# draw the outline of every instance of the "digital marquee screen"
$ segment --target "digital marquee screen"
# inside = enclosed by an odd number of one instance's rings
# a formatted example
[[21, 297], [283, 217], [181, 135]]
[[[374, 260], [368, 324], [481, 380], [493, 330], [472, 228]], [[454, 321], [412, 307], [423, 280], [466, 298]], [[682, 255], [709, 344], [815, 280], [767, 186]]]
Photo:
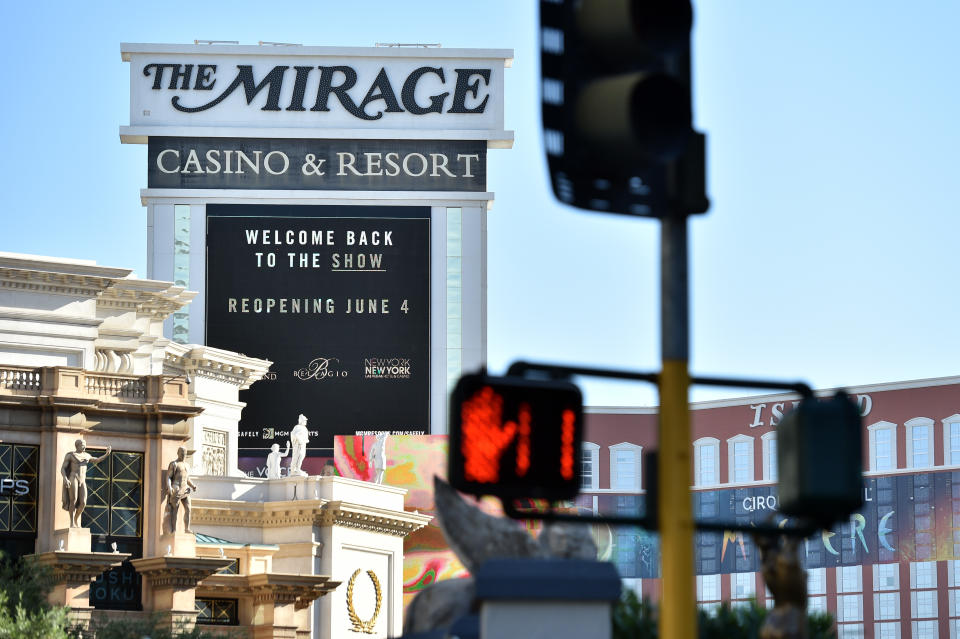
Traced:
[[273, 361], [267, 377], [239, 395], [245, 404], [239, 428], [239, 457], [264, 457], [275, 442], [283, 448], [300, 413], [307, 417], [311, 452], [332, 455], [333, 436], [388, 431], [392, 433], [425, 434], [429, 432], [429, 335], [430, 207], [340, 206], [214, 205], [207, 205], [206, 344]]

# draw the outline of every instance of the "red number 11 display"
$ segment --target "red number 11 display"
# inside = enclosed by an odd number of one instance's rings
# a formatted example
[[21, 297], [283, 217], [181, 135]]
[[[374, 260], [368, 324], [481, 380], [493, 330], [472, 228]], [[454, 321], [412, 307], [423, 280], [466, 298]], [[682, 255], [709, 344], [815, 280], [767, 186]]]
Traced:
[[576, 386], [567, 382], [530, 380], [521, 378], [468, 375], [460, 380], [451, 397], [449, 480], [459, 490], [473, 494], [516, 498], [571, 499], [578, 492], [579, 484], [576, 472], [582, 439], [582, 396]]

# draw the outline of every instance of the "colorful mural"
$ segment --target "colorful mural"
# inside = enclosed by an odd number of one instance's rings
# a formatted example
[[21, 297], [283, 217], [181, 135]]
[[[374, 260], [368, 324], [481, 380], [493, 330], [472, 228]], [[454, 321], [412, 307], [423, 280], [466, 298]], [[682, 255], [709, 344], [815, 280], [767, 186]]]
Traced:
[[[429, 525], [405, 538], [403, 575], [404, 587], [404, 604], [408, 603], [417, 592], [436, 581], [468, 576], [468, 572], [448, 547], [436, 517], [433, 493], [433, 476], [446, 477], [447, 449], [447, 435], [430, 435], [418, 436], [399, 435], [386, 437], [385, 446], [386, 468], [383, 484], [407, 489], [404, 508], [435, 516]], [[337, 436], [334, 442], [334, 458], [338, 473], [344, 477], [370, 481], [374, 472], [371, 452], [376, 441], [376, 436]]]
[[[804, 540], [801, 552], [805, 568], [813, 568], [882, 563], [960, 559], [960, 478], [960, 471], [938, 471], [863, 478], [864, 506], [846, 522]], [[778, 511], [777, 491], [773, 485], [752, 487], [694, 491], [694, 514], [698, 520], [747, 524], [761, 522], [779, 524], [787, 518]], [[601, 559], [614, 560], [622, 577], [659, 578], [659, 541], [655, 535], [638, 528], [615, 528], [600, 541]], [[726, 533], [696, 533], [695, 567], [698, 574], [751, 572], [759, 570], [759, 557], [749, 535]], [[644, 512], [644, 495], [614, 495], [580, 496], [576, 504], [586, 511], [596, 498], [597, 511], [603, 514], [632, 515]]]

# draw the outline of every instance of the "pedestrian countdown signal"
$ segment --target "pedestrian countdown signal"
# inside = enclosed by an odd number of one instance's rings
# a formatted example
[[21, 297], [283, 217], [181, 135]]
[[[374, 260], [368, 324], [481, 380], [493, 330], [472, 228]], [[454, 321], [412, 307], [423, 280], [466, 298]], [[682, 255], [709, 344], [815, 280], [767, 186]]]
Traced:
[[569, 382], [532, 380], [518, 377], [493, 377], [476, 374], [461, 377], [451, 396], [449, 468], [448, 480], [460, 491], [476, 495], [491, 495], [503, 498], [533, 498], [553, 500], [573, 499], [579, 491], [580, 483], [578, 471], [582, 441], [582, 396], [578, 388]]

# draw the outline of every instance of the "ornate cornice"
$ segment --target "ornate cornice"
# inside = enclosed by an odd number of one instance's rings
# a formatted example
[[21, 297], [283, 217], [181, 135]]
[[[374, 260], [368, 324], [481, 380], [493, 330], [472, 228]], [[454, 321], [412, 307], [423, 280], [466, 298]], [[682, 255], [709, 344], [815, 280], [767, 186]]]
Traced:
[[164, 319], [190, 302], [197, 294], [168, 282], [131, 278], [131, 270], [99, 266], [95, 262], [44, 258], [39, 256], [0, 253], [0, 289], [28, 291], [35, 293], [66, 295], [96, 299], [99, 307], [134, 312], [157, 319]]
[[321, 527], [338, 526], [403, 537], [425, 526], [432, 520], [432, 516], [372, 507], [359, 504], [345, 503], [341, 501], [311, 500], [276, 502], [242, 502], [227, 500], [194, 499], [192, 506], [193, 521], [198, 524], [221, 526], [236, 526], [262, 528], [317, 525]]
[[166, 370], [175, 374], [188, 373], [195, 377], [202, 377], [235, 384], [242, 390], [247, 388], [256, 381], [262, 379], [273, 362], [232, 352], [205, 346], [188, 346], [172, 343], [166, 346], [164, 366]]
[[317, 518], [317, 525], [322, 527], [331, 526], [339, 526], [368, 531], [388, 534], [394, 536], [403, 537], [425, 526], [432, 520], [432, 516], [406, 512], [389, 510], [354, 504], [348, 504], [341, 501], [335, 501], [325, 504]]
[[78, 552], [52, 551], [33, 556], [38, 563], [47, 566], [51, 569], [55, 583], [70, 585], [86, 585], [106, 570], [119, 565], [130, 557], [129, 553]]
[[104, 318], [96, 318], [74, 315], [69, 315], [52, 311], [6, 307], [0, 307], [0, 319], [7, 319], [22, 322], [31, 322], [51, 324], [63, 324], [93, 328], [100, 326], [104, 323]]
[[215, 574], [201, 581], [197, 586], [197, 594], [232, 595], [252, 595], [257, 603], [295, 604], [296, 609], [304, 608], [314, 600], [336, 589], [342, 583], [322, 575], [296, 575], [284, 573], [261, 573], [250, 575], [235, 575]]
[[23, 269], [4, 268], [0, 265], [0, 288], [10, 290], [34, 293], [53, 294], [92, 298], [98, 295], [114, 283], [114, 279], [94, 276]]
[[131, 269], [101, 266], [92, 260], [82, 260], [67, 258], [54, 258], [36, 255], [6, 252], [0, 252], [0, 272], [17, 269], [37, 273], [45, 273], [59, 275], [71, 275], [77, 277], [87, 276], [100, 278], [121, 279], [130, 276]]
[[173, 285], [169, 282], [135, 279], [123, 279], [98, 294], [98, 305], [107, 308], [135, 311], [139, 314], [146, 315], [159, 319], [164, 319], [190, 302], [198, 293], [186, 290], [182, 287]]
[[178, 588], [195, 588], [199, 582], [231, 564], [233, 560], [217, 558], [179, 557], [152, 557], [130, 561], [136, 571], [144, 577], [155, 588], [169, 587]]
[[314, 524], [319, 508], [326, 502], [322, 500], [311, 500], [280, 502], [242, 502], [227, 500], [194, 499], [192, 503], [192, 520], [198, 524], [222, 526], [234, 526], [264, 528], [295, 526], [310, 526]]

